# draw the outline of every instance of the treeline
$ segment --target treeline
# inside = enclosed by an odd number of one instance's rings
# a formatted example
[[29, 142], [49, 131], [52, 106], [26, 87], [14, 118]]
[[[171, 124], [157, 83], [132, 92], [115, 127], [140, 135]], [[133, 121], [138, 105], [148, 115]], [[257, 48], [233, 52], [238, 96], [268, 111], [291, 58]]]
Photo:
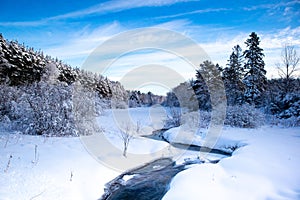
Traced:
[[220, 89], [224, 88], [226, 95], [228, 110], [232, 110], [232, 107], [236, 106], [247, 105], [259, 110], [265, 114], [273, 115], [279, 118], [289, 118], [293, 117], [300, 122], [300, 79], [295, 77], [299, 58], [296, 51], [293, 46], [287, 45], [283, 48], [281, 57], [283, 62], [277, 65], [277, 67], [281, 78], [275, 79], [267, 80], [265, 66], [263, 49], [259, 47], [260, 42], [259, 38], [255, 32], [252, 32], [249, 37], [245, 42], [247, 49], [243, 51], [239, 45], [234, 46], [226, 67], [222, 67], [209, 61], [204, 61], [196, 71], [196, 78], [181, 84], [168, 93], [166, 103], [169, 106], [181, 106], [190, 108], [192, 110], [199, 110], [209, 111], [212, 109], [210, 91], [216, 88]]
[[111, 81], [101, 75], [90, 72], [77, 68], [73, 68], [59, 60], [46, 55], [46, 57], [42, 51], [35, 51], [32, 47], [27, 47], [23, 44], [20, 44], [16, 41], [6, 41], [0, 33], [0, 84], [4, 84], [10, 86], [28, 85], [42, 80], [42, 77], [50, 76], [57, 81], [70, 85], [76, 82], [81, 84], [83, 87], [91, 89], [98, 93], [102, 98], [110, 98], [113, 93], [123, 93], [126, 91], [121, 84], [117, 82]]
[[104, 108], [123, 108], [141, 106], [150, 106], [156, 103], [161, 103], [162, 97], [150, 93], [146, 94], [136, 91], [126, 91], [122, 85], [118, 82], [112, 81], [101, 75], [77, 68], [73, 68], [59, 60], [46, 55], [41, 51], [36, 51], [32, 48], [19, 43], [16, 41], [6, 41], [0, 33], [0, 123], [1, 127], [27, 134], [57, 136], [77, 136], [81, 134], [87, 135], [98, 130], [97, 124], [94, 124], [96, 116], [102, 113]]

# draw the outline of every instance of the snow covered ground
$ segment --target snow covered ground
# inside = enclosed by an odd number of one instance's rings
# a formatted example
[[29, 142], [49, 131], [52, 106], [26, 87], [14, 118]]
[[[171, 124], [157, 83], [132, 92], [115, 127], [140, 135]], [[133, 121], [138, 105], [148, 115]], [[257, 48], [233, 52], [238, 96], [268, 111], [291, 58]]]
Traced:
[[[91, 156], [84, 146], [80, 138], [64, 138], [54, 137], [50, 138], [39, 136], [33, 136], [17, 134], [12, 134], [2, 131], [0, 126], [0, 200], [9, 200], [16, 199], [20, 200], [37, 199], [82, 199], [86, 200], [100, 198], [104, 191], [104, 185], [111, 180], [121, 173], [105, 166]], [[113, 112], [110, 109], [104, 116], [99, 117], [99, 124], [105, 131], [106, 137], [110, 139], [113, 145], [119, 147], [122, 154], [122, 142], [118, 134], [118, 128], [114, 120]], [[142, 137], [135, 137], [131, 142], [128, 151], [138, 153], [147, 153], [154, 152], [166, 146], [166, 142], [151, 140], [147, 140]], [[132, 109], [131, 117], [133, 121], [139, 121], [143, 124], [144, 132], [153, 131], [153, 121], [150, 116], [159, 116], [163, 110], [157, 109], [151, 114], [153, 110], [145, 108]], [[114, 115], [126, 115], [125, 110], [114, 111]], [[124, 116], [123, 119], [128, 119]], [[35, 155], [35, 148], [37, 153]]]
[[300, 175], [299, 171], [300, 157], [300, 128], [290, 128], [264, 127], [257, 129], [248, 129], [224, 128], [222, 137], [225, 138], [241, 141], [247, 145], [235, 151], [232, 157], [225, 158], [215, 165], [209, 164], [198, 165], [191, 168], [176, 175], [171, 184], [170, 189], [163, 199], [165, 200], [194, 199], [196, 200], [201, 199], [241, 199], [250, 200], [254, 199], [258, 200], [277, 199], [300, 199]]
[[[246, 145], [235, 151], [232, 157], [224, 158], [217, 164], [208, 164], [194, 165], [188, 169], [176, 175], [171, 184], [170, 189], [164, 198], [172, 200], [181, 199], [283, 199], [300, 199], [300, 174], [298, 170], [300, 162], [300, 128], [263, 127], [258, 129], [241, 129], [225, 127], [219, 142], [220, 147], [228, 145], [239, 144]], [[92, 157], [82, 144], [80, 138], [46, 138], [39, 136], [32, 136], [16, 134], [8, 134], [0, 130], [0, 199], [25, 199], [99, 199], [103, 193], [104, 185], [121, 173], [103, 165]], [[155, 121], [164, 113], [161, 109], [151, 110], [144, 108], [130, 109], [134, 121], [141, 121], [145, 134], [158, 126]], [[128, 151], [144, 153], [158, 150], [168, 145], [163, 142], [136, 137], [129, 146]], [[106, 115], [99, 117], [99, 122], [108, 138], [118, 147], [122, 144], [116, 133], [118, 129], [112, 120], [112, 111], [107, 111]], [[185, 158], [198, 156], [193, 152], [188, 152], [182, 156]], [[121, 117], [122, 110], [116, 114]], [[158, 112], [159, 116], [155, 117]]]
[[[119, 174], [101, 165], [88, 154], [81, 143], [80, 138], [45, 138], [37, 136], [15, 135], [1, 135], [0, 142], [0, 158], [1, 162], [0, 167], [0, 199], [5, 200], [20, 199], [18, 200], [41, 199], [98, 199], [103, 193], [104, 184]], [[35, 158], [35, 147], [37, 144], [37, 158]]]

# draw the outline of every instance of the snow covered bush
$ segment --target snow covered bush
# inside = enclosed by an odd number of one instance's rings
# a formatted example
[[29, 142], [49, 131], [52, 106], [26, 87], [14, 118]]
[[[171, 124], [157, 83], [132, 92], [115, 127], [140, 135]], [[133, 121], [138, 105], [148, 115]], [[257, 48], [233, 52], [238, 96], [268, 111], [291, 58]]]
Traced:
[[100, 128], [97, 126], [95, 117], [101, 112], [104, 112], [102, 111], [97, 111], [97, 104], [101, 104], [100, 99], [96, 93], [86, 88], [82, 87], [82, 85], [78, 82], [76, 82], [73, 86], [73, 93], [72, 100], [73, 112], [75, 123], [76, 130], [77, 130], [79, 135], [90, 135], [96, 132], [100, 131]]
[[204, 111], [198, 110], [200, 111], [189, 112], [183, 115], [182, 118], [182, 124], [192, 129], [197, 128], [208, 128], [211, 120], [211, 113], [206, 111]]
[[74, 120], [72, 110], [72, 92], [71, 88], [66, 85], [62, 83], [55, 84], [51, 84], [41, 81], [43, 82], [36, 83], [24, 88], [24, 92], [25, 92], [20, 100], [18, 107], [20, 113], [24, 112], [27, 114], [20, 114], [18, 121], [20, 126], [17, 127], [23, 126], [23, 132], [27, 134], [54, 136], [64, 136], [68, 135], [72, 136], [76, 136], [77, 132], [74, 126]]
[[181, 109], [176, 107], [171, 107], [170, 109], [169, 107], [167, 114], [167, 118], [164, 122], [164, 128], [168, 128], [177, 127], [181, 125]]
[[0, 85], [0, 121], [4, 116], [9, 115], [12, 105], [12, 101], [14, 101], [17, 97], [17, 90], [13, 87], [11, 87], [7, 85]]
[[265, 120], [265, 117], [263, 113], [259, 110], [252, 106], [248, 104], [244, 104], [242, 105], [232, 106], [228, 106], [227, 109], [226, 114], [226, 118], [224, 124], [227, 125], [235, 127], [248, 128], [256, 128], [264, 124]]
[[298, 94], [291, 94], [293, 93], [285, 95], [281, 102], [278, 102], [279, 106], [280, 107], [281, 107], [283, 111], [280, 111], [282, 112], [277, 115], [281, 118], [289, 118], [294, 116], [296, 117], [300, 116], [300, 95]]
[[0, 85], [0, 122], [3, 126], [25, 134], [55, 136], [78, 136], [79, 134], [86, 135], [98, 130], [98, 127], [94, 125], [95, 117], [101, 115], [103, 112], [103, 108], [108, 107], [108, 102], [99, 97], [95, 92], [91, 93], [84, 91], [76, 92], [75, 86], [60, 82], [53, 83], [43, 81], [25, 86], [14, 86]]
[[285, 119], [286, 118], [279, 118], [275, 115], [267, 115], [267, 122], [268, 124], [273, 126], [288, 127], [299, 127], [300, 125], [300, 117], [297, 117], [293, 116], [289, 118]]

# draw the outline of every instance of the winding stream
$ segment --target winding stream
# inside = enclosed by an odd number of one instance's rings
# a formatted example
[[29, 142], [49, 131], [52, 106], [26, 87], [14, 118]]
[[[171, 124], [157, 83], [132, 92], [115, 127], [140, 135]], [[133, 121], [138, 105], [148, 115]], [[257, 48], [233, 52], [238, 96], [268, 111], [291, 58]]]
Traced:
[[[173, 177], [180, 172], [186, 169], [188, 165], [195, 164], [200, 164], [205, 162], [200, 160], [186, 161], [185, 163], [178, 165], [170, 158], [160, 158], [162, 159], [155, 160], [149, 163], [143, 165], [139, 167], [123, 173], [105, 185], [106, 187], [103, 196], [98, 200], [159, 200], [163, 198], [163, 197], [169, 189], [169, 185]], [[182, 148], [194, 151], [203, 151], [227, 156], [231, 156], [233, 152], [228, 152], [218, 149], [212, 149], [195, 145], [189, 145], [177, 143], [170, 143], [173, 146], [177, 148]], [[144, 137], [164, 141], [169, 143], [163, 136], [163, 134], [166, 130], [162, 130], [154, 131], [152, 135]], [[215, 163], [219, 162], [219, 160], [209, 162], [211, 163]]]

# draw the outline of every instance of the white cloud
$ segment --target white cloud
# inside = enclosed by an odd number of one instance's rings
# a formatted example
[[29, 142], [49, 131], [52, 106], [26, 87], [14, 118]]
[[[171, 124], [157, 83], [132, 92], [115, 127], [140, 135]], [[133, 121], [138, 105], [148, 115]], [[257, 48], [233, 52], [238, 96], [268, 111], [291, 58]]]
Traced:
[[126, 1], [122, 0], [114, 0], [112, 1], [104, 2], [92, 7], [85, 9], [73, 12], [68, 13], [66, 14], [53, 17], [50, 19], [60, 19], [73, 18], [86, 16], [94, 14], [103, 14], [112, 12], [116, 12], [129, 9], [144, 7], [158, 7], [163, 6], [170, 5], [182, 2], [189, 2], [189, 0], [143, 0], [145, 1], [137, 0]]
[[164, 16], [156, 17], [156, 19], [162, 19], [171, 18], [180, 17], [188, 15], [198, 14], [205, 13], [215, 12], [228, 11], [232, 9], [224, 8], [207, 8], [209, 9], [205, 9], [195, 10], [190, 12], [180, 13], [172, 15], [168, 15]]
[[[117, 22], [116, 22], [99, 27], [95, 29], [86, 28], [81, 31], [70, 36], [66, 36], [63, 40], [64, 42], [58, 44], [44, 49], [45, 53], [54, 57], [57, 57], [72, 65], [77, 66], [81, 66], [90, 53], [97, 47], [109, 39], [113, 36], [115, 36], [127, 29]], [[186, 27], [189, 25], [189, 21], [185, 20], [175, 20], [165, 23], [156, 25], [155, 27], [162, 28], [168, 30], [175, 30], [179, 31], [183, 29], [182, 27]], [[128, 41], [126, 39], [119, 40], [115, 45], [119, 47], [128, 45]], [[171, 39], [162, 35], [158, 39], [163, 42]], [[114, 45], [104, 50], [107, 52], [113, 52]]]
[[33, 26], [39, 26], [44, 24], [48, 21], [46, 20], [42, 19], [44, 20], [29, 21], [25, 21], [9, 22], [0, 22], [0, 26], [13, 27], [11, 26], [17, 27], [24, 26], [26, 27], [31, 26], [35, 27]]
[[54, 57], [58, 57], [58, 58], [63, 60], [69, 64], [77, 66], [81, 66], [81, 65], [86, 58], [95, 48], [108, 39], [114, 35], [124, 30], [124, 28], [117, 22], [112, 22], [114, 23], [104, 25], [92, 30], [88, 28], [82, 30], [76, 33], [71, 36], [66, 35], [66, 38], [63, 38], [64, 42], [52, 47], [45, 48], [44, 51], [45, 53]]
[[296, 0], [292, 0], [294, 1], [289, 1], [287, 2], [285, 1], [277, 3], [271, 4], [259, 4], [254, 6], [248, 7], [244, 7], [243, 10], [247, 11], [251, 11], [261, 9], [277, 9], [281, 7], [294, 6], [292, 5], [300, 4], [300, 1]]

